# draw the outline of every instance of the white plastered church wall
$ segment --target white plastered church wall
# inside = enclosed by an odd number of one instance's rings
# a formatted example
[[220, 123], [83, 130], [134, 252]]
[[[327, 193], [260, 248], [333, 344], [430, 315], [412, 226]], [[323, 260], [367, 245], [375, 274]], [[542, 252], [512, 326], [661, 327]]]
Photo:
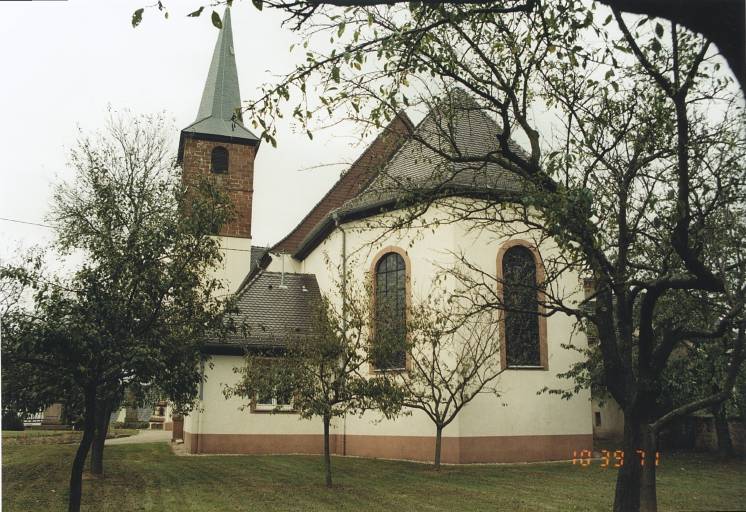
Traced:
[[[546, 319], [547, 328], [548, 370], [507, 370], [496, 380], [501, 397], [483, 394], [465, 407], [460, 416], [459, 421], [463, 436], [494, 436], [588, 434], [593, 433], [590, 418], [590, 391], [584, 390], [569, 400], [545, 393], [537, 394], [542, 388], [565, 389], [573, 385], [570, 381], [558, 378], [558, 374], [568, 371], [573, 364], [581, 360], [581, 355], [576, 351], [565, 349], [561, 345], [570, 343], [580, 348], [588, 347], [585, 335], [577, 330], [574, 319], [562, 313], [556, 313]], [[525, 225], [518, 223], [509, 230], [518, 233], [514, 236], [495, 233], [491, 237], [470, 230], [467, 224], [461, 223], [457, 226], [459, 243], [457, 248], [469, 255], [470, 261], [492, 275], [497, 273], [497, 254], [501, 246], [512, 238], [519, 238], [533, 243], [532, 237], [522, 233], [528, 231]], [[570, 303], [584, 299], [580, 278], [577, 273], [568, 271], [561, 274], [552, 286]], [[545, 240], [537, 249], [543, 260], [549, 261], [557, 256], [558, 248]]]
[[[370, 274], [374, 260], [385, 247], [396, 247], [405, 251], [412, 265], [408, 269], [412, 296], [415, 301], [428, 293], [430, 284], [442, 261], [447, 259], [454, 242], [453, 227], [441, 226], [435, 231], [413, 228], [381, 236], [385, 230], [369, 226], [383, 220], [381, 216], [371, 218], [345, 224], [335, 230], [303, 260], [302, 272], [315, 274], [321, 291], [340, 306], [341, 300], [338, 284], [341, 274], [343, 244], [346, 249], [348, 270], [358, 289], [362, 291], [366, 280], [371, 278]], [[387, 420], [377, 411], [368, 411], [361, 415], [348, 415], [340, 424], [346, 435], [406, 436], [435, 436], [435, 426], [423, 411], [411, 410], [393, 420]], [[454, 425], [444, 432], [444, 436], [458, 437], [458, 426]]]
[[217, 295], [227, 295], [235, 293], [245, 277], [248, 270], [252, 245], [250, 238], [245, 238], [221, 236], [217, 236], [222, 256], [222, 262], [212, 269], [211, 277], [215, 277], [219, 279], [223, 282], [223, 288], [217, 291]]
[[[581, 358], [577, 352], [562, 348], [560, 344], [571, 343], [582, 348], [587, 345], [585, 336], [576, 330], [573, 319], [562, 313], [547, 318], [548, 370], [508, 370], [497, 379], [501, 397], [483, 392], [463, 409], [455, 421], [444, 430], [443, 437], [592, 434], [589, 391], [582, 391], [570, 400], [560, 399], [557, 395], [537, 394], [543, 388], [565, 388], [572, 384], [557, 377]], [[475, 231], [464, 221], [438, 225], [435, 230], [411, 228], [382, 236], [383, 230], [367, 227], [381, 218], [374, 218], [344, 224], [348, 264], [355, 265], [352, 274], [362, 279], [368, 276], [375, 257], [382, 248], [393, 246], [403, 249], [409, 257], [412, 297], [415, 302], [427, 295], [434, 276], [441, 268], [451, 268], [456, 262], [458, 253], [464, 251], [472, 263], [494, 276], [497, 270], [497, 254], [502, 244], [511, 239], [509, 235], [491, 234]], [[383, 419], [379, 413], [369, 412], [361, 417], [347, 417], [346, 434], [430, 436], [435, 434], [435, 427], [422, 411], [413, 411], [412, 415], [390, 420]], [[342, 231], [337, 229], [302, 261], [302, 272], [315, 274], [321, 291], [340, 301], [333, 268], [329, 268], [326, 259], [341, 266]], [[582, 300], [583, 295], [579, 277], [575, 272], [565, 272], [556, 283], [568, 300]], [[434, 207], [428, 215], [428, 220], [448, 218], [446, 209]], [[545, 257], [551, 257], [557, 249], [545, 243], [537, 249]], [[444, 283], [447, 292], [453, 289], [454, 282], [450, 279]], [[516, 226], [516, 232], [524, 232], [524, 226]]]
[[237, 384], [240, 377], [233, 369], [243, 367], [244, 358], [240, 356], [217, 355], [211, 358], [212, 365], [205, 363], [205, 373], [206, 379], [203, 385], [201, 405], [203, 418], [196, 418], [200, 413], [190, 415], [191, 428], [199, 427], [199, 430], [187, 430], [192, 433], [213, 434], [320, 434], [322, 430], [321, 421], [299, 420], [299, 415], [293, 414], [250, 413], [248, 399], [234, 396], [227, 399], [223, 393], [225, 387]]
[[[588, 434], [592, 432], [589, 392], [582, 392], [568, 401], [554, 395], [536, 395], [544, 387], [557, 388], [569, 385], [556, 377], [579, 359], [578, 353], [561, 348], [560, 344], [570, 342], [585, 347], [585, 337], [574, 329], [573, 319], [557, 313], [547, 319], [548, 370], [509, 370], [499, 378], [500, 397], [485, 393], [475, 398], [443, 432], [444, 437], [513, 436]], [[286, 256], [284, 271], [315, 274], [321, 291], [339, 304], [341, 300], [338, 285], [342, 260], [342, 240], [344, 235], [349, 269], [360, 285], [368, 277], [375, 257], [383, 247], [395, 246], [405, 251], [411, 263], [409, 270], [413, 300], [421, 299], [429, 293], [433, 277], [441, 268], [454, 266], [459, 250], [468, 254], [471, 262], [492, 274], [496, 273], [497, 253], [500, 246], [511, 237], [477, 235], [463, 222], [441, 225], [434, 229], [409, 229], [381, 237], [382, 230], [367, 227], [375, 218], [345, 224], [333, 232], [300, 263]], [[211, 365], [205, 367], [206, 381], [203, 388], [202, 413], [188, 416], [186, 430], [191, 433], [260, 434], [322, 434], [320, 419], [299, 420], [297, 415], [283, 414], [250, 413], [248, 409], [240, 410], [247, 400], [237, 398], [225, 399], [222, 389], [238, 380], [233, 368], [243, 365], [243, 358], [236, 356], [213, 356]], [[362, 417], [351, 415], [335, 421], [331, 434], [386, 436], [433, 436], [436, 430], [429, 418], [420, 410], [387, 421], [377, 412], [367, 412]], [[572, 298], [583, 299], [577, 274], [568, 272], [560, 278], [558, 285]], [[275, 255], [269, 271], [282, 271], [281, 260]], [[538, 247], [542, 256], [547, 257], [556, 249], [546, 245]], [[446, 292], [453, 289], [454, 283], [446, 280]], [[433, 215], [444, 215], [443, 211], [434, 210]]]

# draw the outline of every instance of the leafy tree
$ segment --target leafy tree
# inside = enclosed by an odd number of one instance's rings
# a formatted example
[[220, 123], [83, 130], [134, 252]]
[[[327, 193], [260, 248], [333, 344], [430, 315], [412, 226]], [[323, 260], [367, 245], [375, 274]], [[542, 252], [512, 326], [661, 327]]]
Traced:
[[[724, 379], [723, 370], [726, 366], [721, 360], [726, 357], [720, 345], [711, 343], [706, 346], [684, 344], [680, 354], [674, 354], [668, 372], [663, 380], [662, 399], [671, 403], [671, 408], [683, 405], [710, 395], [714, 392], [719, 392]], [[718, 450], [720, 455], [726, 457], [733, 455], [733, 447], [728, 425], [726, 409], [729, 401], [714, 404], [708, 408], [714, 419]]]
[[[437, 181], [419, 188], [391, 179], [392, 188], [409, 196], [407, 213], [387, 227], [395, 230], [420, 218], [435, 204], [451, 209], [451, 221], [468, 221], [474, 228], [503, 236], [531, 236], [554, 243], [562, 255], [549, 262], [543, 283], [545, 315], [565, 313], [596, 326], [605, 386], [625, 411], [625, 452], [654, 448], [654, 432], [679, 416], [726, 399], [723, 391], [663, 414], [657, 404], [662, 377], [672, 350], [686, 339], [713, 340], [729, 334], [728, 382], [735, 378], [742, 356], [744, 309], [744, 265], [742, 236], [716, 227], [743, 217], [744, 147], [742, 96], [733, 86], [709, 42], [673, 23], [669, 26], [643, 17], [630, 26], [619, 11], [600, 13], [574, 1], [535, 5], [530, 12], [502, 4], [417, 4], [348, 8], [343, 15], [331, 8], [316, 8], [300, 29], [326, 31], [335, 46], [326, 54], [307, 50], [307, 61], [279, 83], [271, 84], [250, 110], [262, 119], [265, 139], [274, 140], [272, 118], [290, 101], [297, 120], [307, 125], [319, 116], [345, 115], [372, 129], [381, 127], [402, 108], [445, 111], [436, 142], [414, 131], [409, 136], [445, 163]], [[444, 93], [456, 86], [465, 90], [473, 103], [466, 109], [481, 112], [498, 123], [494, 144], [479, 150], [462, 151], [447, 114], [458, 115], [459, 108], [442, 108]], [[656, 509], [654, 467], [629, 464], [619, 470], [614, 508], [620, 510]], [[454, 201], [456, 175], [496, 165], [521, 179], [520, 188], [510, 193], [481, 193], [477, 201]], [[698, 328], [686, 323], [665, 324], [657, 303], [681, 292], [724, 305], [716, 324]], [[571, 269], [595, 278], [597, 286], [591, 309], [571, 302], [561, 293], [560, 276]], [[480, 276], [489, 305], [504, 310], [494, 279]], [[514, 143], [517, 138], [528, 146], [525, 152]]]
[[[411, 134], [422, 146], [461, 170], [495, 164], [525, 180], [521, 193], [479, 196], [484, 202], [464, 202], [453, 207], [453, 218], [472, 221], [478, 229], [499, 228], [502, 235], [520, 220], [526, 228], [522, 232], [550, 239], [564, 252], [539, 287], [550, 291], [565, 268], [581, 271], [598, 281], [591, 309], [547, 292], [546, 314], [566, 313], [596, 326], [605, 386], [625, 411], [625, 452], [652, 448], [655, 432], [677, 417], [724, 400], [741, 363], [743, 339], [744, 268], [742, 237], [715, 227], [743, 216], [744, 148], [742, 94], [734, 88], [709, 40], [684, 29], [679, 20], [712, 35], [701, 23], [710, 16], [691, 16], [691, 10], [668, 11], [656, 2], [648, 7], [610, 0], [611, 12], [570, 0], [548, 4], [511, 2], [445, 3], [379, 3], [349, 1], [344, 11], [333, 6], [342, 2], [282, 1], [261, 4], [285, 9], [310, 40], [320, 32], [329, 36], [333, 49], [321, 52], [304, 44], [305, 62], [280, 82], [269, 85], [249, 110], [260, 119], [265, 140], [275, 141], [273, 120], [290, 101], [295, 119], [307, 126], [320, 116], [345, 115], [377, 130], [401, 110], [437, 106], [445, 91], [457, 85], [467, 91], [479, 109], [500, 124], [495, 143], [480, 154], [464, 154], [446, 121], [438, 144]], [[686, 340], [716, 341], [726, 335], [729, 354], [725, 389], [664, 414], [657, 405], [662, 378], [672, 350]], [[654, 467], [626, 464], [618, 474], [614, 510], [632, 510], [656, 508]], [[704, 304], [716, 302], [725, 308], [715, 325], [665, 324], [657, 304], [683, 291]], [[454, 192], [453, 177], [449, 175], [424, 190], [411, 191], [411, 221]], [[621, 15], [622, 6], [671, 17], [670, 25], [644, 16], [631, 25]], [[743, 83], [743, 58], [732, 58], [734, 68]], [[520, 151], [513, 139], [525, 142], [529, 151]], [[499, 296], [489, 303], [504, 310]]]
[[[667, 412], [697, 401], [716, 393], [726, 392], [727, 398], [721, 402], [712, 403], [707, 409], [713, 416], [719, 454], [725, 458], [734, 454], [728, 423], [728, 416], [738, 416], [738, 384], [743, 381], [744, 367], [741, 368], [740, 375], [731, 380], [727, 373], [728, 363], [731, 356], [729, 352], [733, 346], [732, 333], [726, 333], [722, 338], [710, 340], [692, 339], [683, 341], [671, 355], [671, 362], [664, 372], [661, 381], [661, 396], [662, 410]], [[702, 327], [715, 324], [726, 312], [720, 304], [711, 303], [702, 308], [705, 301], [695, 301], [683, 294], [678, 294], [673, 301], [663, 301], [659, 308], [671, 308], [662, 321], [671, 321], [672, 316], [680, 317], [677, 323]], [[723, 388], [730, 384], [731, 389]]]
[[[723, 385], [728, 382], [728, 370], [734, 344], [733, 333], [728, 333], [723, 338], [683, 340], [671, 354], [669, 361], [660, 378], [660, 392], [656, 399], [656, 408], [662, 415], [727, 390]], [[603, 359], [595, 334], [591, 325], [589, 332], [591, 341], [588, 348], [568, 347], [581, 353], [584, 359], [559, 377], [571, 379], [576, 383], [572, 389], [545, 389], [548, 393], [560, 395], [564, 398], [570, 398], [582, 388], [591, 388], [593, 397], [605, 399], [611, 396], [604, 382]], [[690, 329], [705, 329], [716, 322], [726, 312], [716, 303], [707, 304], [703, 299], [695, 300], [685, 294], [676, 294], [659, 303], [658, 322], [666, 324], [688, 325]], [[740, 417], [743, 393], [744, 369], [742, 364], [739, 374], [735, 379], [735, 384], [725, 401], [717, 402], [705, 407], [714, 417], [718, 447], [718, 452], [725, 457], [733, 455], [733, 448], [728, 425], [728, 417]], [[673, 426], [673, 419], [669, 425]]]
[[357, 286], [348, 280], [345, 290], [339, 285], [340, 297], [345, 297], [343, 306], [338, 305], [332, 298], [324, 296], [315, 306], [310, 329], [306, 332], [288, 332], [285, 347], [279, 356], [247, 347], [246, 365], [234, 370], [241, 376], [237, 385], [224, 389], [226, 397], [236, 396], [254, 400], [258, 397], [279, 397], [276, 410], [281, 410], [288, 401], [301, 418], [321, 417], [323, 424], [325, 476], [325, 485], [331, 488], [332, 482], [329, 431], [333, 419], [350, 414], [361, 414], [368, 409], [379, 409], [387, 418], [396, 414], [400, 406], [397, 388], [378, 378], [368, 376], [370, 360], [368, 356], [370, 324], [369, 294], [361, 294]]
[[[47, 277], [33, 270], [5, 267], [2, 276], [31, 284], [35, 290], [30, 308], [19, 308], [2, 319], [3, 391], [20, 410], [35, 411], [55, 401], [77, 402], [83, 421], [83, 436], [71, 468], [69, 511], [80, 510], [83, 465], [95, 437], [99, 445], [93, 469], [99, 469], [109, 415], [125, 386], [157, 384], [174, 403], [188, 404], [193, 400], [199, 380], [199, 352], [203, 332], [221, 325], [219, 321], [224, 304], [215, 298], [221, 284], [211, 271], [221, 258], [217, 240], [211, 236], [231, 214], [230, 202], [207, 182], [185, 187], [169, 153], [164, 121], [161, 117], [111, 118], [106, 132], [95, 136], [82, 136], [70, 156], [75, 179], [60, 186], [55, 194], [51, 217], [58, 230], [58, 247], [65, 253], [74, 252], [83, 256], [83, 263], [70, 277]], [[25, 376], [11, 379], [7, 375]]]

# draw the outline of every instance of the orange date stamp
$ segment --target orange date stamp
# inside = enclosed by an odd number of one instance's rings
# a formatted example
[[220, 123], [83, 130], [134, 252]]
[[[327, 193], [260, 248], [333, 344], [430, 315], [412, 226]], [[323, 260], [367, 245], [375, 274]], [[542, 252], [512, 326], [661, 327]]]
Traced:
[[[622, 468], [625, 462], [625, 452], [622, 450], [609, 451], [611, 450], [601, 450], [601, 454], [600, 461], [599, 467], [603, 469], [610, 468]], [[584, 449], [582, 450], [573, 450], [572, 464], [582, 467], [587, 467], [591, 466], [593, 460], [593, 455], [592, 450]], [[647, 464], [653, 464], [657, 467], [660, 463], [660, 452], [655, 452], [653, 456], [648, 455], [645, 450], [637, 449], [632, 459], [643, 467]], [[628, 461], [631, 458], [627, 457]]]

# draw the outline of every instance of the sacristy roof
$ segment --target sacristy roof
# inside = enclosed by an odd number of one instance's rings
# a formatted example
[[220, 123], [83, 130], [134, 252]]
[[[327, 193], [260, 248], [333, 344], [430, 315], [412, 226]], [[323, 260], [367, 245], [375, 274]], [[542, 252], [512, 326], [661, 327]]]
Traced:
[[281, 348], [285, 347], [289, 337], [300, 332], [306, 332], [310, 329], [315, 307], [319, 304], [321, 296], [315, 276], [311, 274], [287, 273], [259, 271], [237, 294], [237, 312], [230, 314], [227, 318], [235, 327], [235, 332], [207, 340], [211, 347], [231, 345], [237, 347]]

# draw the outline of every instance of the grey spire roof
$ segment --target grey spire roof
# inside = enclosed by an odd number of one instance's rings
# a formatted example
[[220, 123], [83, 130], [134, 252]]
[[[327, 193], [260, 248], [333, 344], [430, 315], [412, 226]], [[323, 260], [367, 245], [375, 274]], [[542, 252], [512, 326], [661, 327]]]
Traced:
[[196, 121], [182, 131], [187, 134], [208, 135], [253, 141], [258, 141], [257, 137], [243, 125], [237, 110], [241, 107], [240, 93], [231, 25], [230, 8], [227, 7], [223, 17], [223, 27], [220, 31], [214, 51], [198, 112]]

